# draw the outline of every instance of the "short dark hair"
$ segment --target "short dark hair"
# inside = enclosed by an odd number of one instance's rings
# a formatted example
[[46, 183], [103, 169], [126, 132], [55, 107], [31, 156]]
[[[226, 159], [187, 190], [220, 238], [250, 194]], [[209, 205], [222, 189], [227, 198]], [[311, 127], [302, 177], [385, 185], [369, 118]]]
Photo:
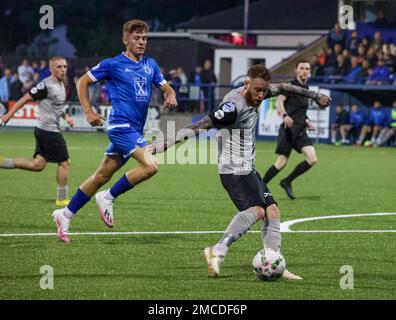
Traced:
[[264, 79], [262, 80], [269, 81], [271, 78], [271, 74], [269, 70], [263, 66], [259, 64], [255, 64], [257, 65], [253, 65], [248, 71], [247, 75], [250, 79], [259, 78]]
[[295, 66], [296, 69], [299, 65], [299, 64], [304, 63], [308, 63], [309, 64], [311, 63], [307, 60], [298, 60]]
[[146, 22], [142, 20], [134, 19], [135, 20], [130, 20], [124, 23], [123, 28], [123, 35], [132, 33], [136, 31], [140, 32], [142, 31], [147, 32], [149, 31], [149, 27], [147, 23]]
[[58, 55], [54, 56], [53, 56], [49, 58], [49, 62], [53, 62], [59, 60], [66, 60], [65, 57]]

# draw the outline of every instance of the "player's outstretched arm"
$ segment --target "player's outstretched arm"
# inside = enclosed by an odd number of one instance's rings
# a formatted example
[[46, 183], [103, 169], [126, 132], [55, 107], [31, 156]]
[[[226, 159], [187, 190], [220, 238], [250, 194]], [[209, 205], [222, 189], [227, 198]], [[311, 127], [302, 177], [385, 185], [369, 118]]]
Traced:
[[88, 123], [92, 126], [98, 126], [102, 125], [103, 121], [106, 120], [106, 119], [92, 110], [89, 100], [89, 95], [88, 86], [94, 82], [87, 74], [84, 74], [77, 82], [76, 86], [77, 88], [78, 97], [87, 119]]
[[164, 152], [171, 147], [176, 144], [186, 140], [192, 137], [198, 136], [202, 130], [206, 130], [211, 129], [215, 127], [213, 122], [209, 116], [207, 115], [199, 121], [182, 128], [177, 132], [176, 137], [168, 137], [163, 141], [156, 141], [148, 147], [153, 154], [161, 153]]
[[11, 119], [16, 112], [20, 109], [29, 101], [33, 100], [33, 97], [28, 93], [27, 93], [21, 98], [20, 98], [10, 110], [0, 118], [0, 123], [4, 125]]
[[305, 89], [298, 86], [295, 86], [288, 83], [274, 83], [270, 85], [270, 89], [273, 96], [282, 95], [292, 94], [299, 95], [306, 97], [311, 98], [318, 104], [321, 109], [323, 109], [329, 106], [331, 102], [331, 98], [323, 94], [310, 90]]

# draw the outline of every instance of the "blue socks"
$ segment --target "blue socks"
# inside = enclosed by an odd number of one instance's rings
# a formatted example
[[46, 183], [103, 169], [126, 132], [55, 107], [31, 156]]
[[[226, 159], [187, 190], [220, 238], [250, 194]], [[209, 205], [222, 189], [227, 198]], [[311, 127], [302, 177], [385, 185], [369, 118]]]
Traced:
[[109, 192], [113, 198], [117, 198], [120, 195], [126, 192], [134, 187], [134, 185], [129, 182], [126, 176], [127, 175], [123, 175], [112, 187], [109, 191]]
[[[91, 197], [87, 195], [78, 187], [77, 191], [66, 208], [65, 212], [65, 216], [70, 219], [72, 218], [74, 214], [84, 206], [91, 198]], [[135, 186], [130, 183], [125, 175], [119, 179], [107, 193], [110, 193], [110, 196], [114, 199], [120, 195], [133, 188]]]
[[75, 194], [72, 198], [70, 202], [67, 206], [66, 208], [72, 213], [74, 214], [80, 209], [89, 201], [91, 197], [87, 195], [79, 188], [78, 188], [76, 193]]

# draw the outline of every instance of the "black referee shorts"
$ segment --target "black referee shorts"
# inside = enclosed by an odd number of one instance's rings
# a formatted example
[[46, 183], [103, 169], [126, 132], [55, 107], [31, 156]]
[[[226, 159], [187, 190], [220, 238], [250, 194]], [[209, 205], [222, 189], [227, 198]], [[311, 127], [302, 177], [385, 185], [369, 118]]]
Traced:
[[284, 128], [284, 125], [282, 124], [279, 129], [278, 137], [277, 142], [276, 154], [283, 155], [289, 157], [291, 152], [293, 149], [299, 153], [301, 153], [301, 149], [306, 146], [310, 146], [313, 145], [312, 141], [309, 137], [306, 130], [306, 126], [295, 124], [290, 128]]
[[45, 158], [47, 162], [58, 163], [64, 162], [69, 159], [69, 156], [67, 148], [66, 143], [61, 133], [57, 132], [51, 132], [43, 130], [39, 128], [35, 127], [34, 129], [34, 133], [36, 141], [36, 148], [33, 157], [34, 159], [38, 154]]
[[265, 209], [273, 204], [277, 204], [266, 185], [262, 180], [260, 176], [255, 170], [246, 175], [220, 174], [220, 178], [223, 186], [229, 195], [231, 199], [240, 212], [254, 206], [259, 206]]

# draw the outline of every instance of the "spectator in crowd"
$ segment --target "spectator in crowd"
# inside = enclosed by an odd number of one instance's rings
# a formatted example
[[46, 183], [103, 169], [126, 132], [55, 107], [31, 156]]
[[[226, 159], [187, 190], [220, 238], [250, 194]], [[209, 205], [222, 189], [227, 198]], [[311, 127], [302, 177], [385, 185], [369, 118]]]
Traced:
[[34, 85], [35, 83], [34, 78], [34, 74], [29, 72], [27, 76], [27, 80], [24, 82], [23, 89], [24, 94], [28, 92]]
[[[202, 69], [201, 76], [202, 84], [209, 85], [214, 85], [217, 83], [217, 79], [213, 71], [212, 70], [212, 64], [211, 60], [207, 59], [204, 62], [203, 71]], [[203, 90], [205, 101], [205, 107], [206, 105], [205, 111], [208, 112], [212, 111], [215, 107], [215, 92], [212, 87], [208, 86], [204, 87], [203, 86]]]
[[18, 67], [18, 71], [19, 79], [24, 85], [26, 81], [27, 81], [29, 77], [29, 73], [33, 75], [34, 74], [34, 70], [29, 64], [28, 60], [26, 59], [25, 58], [22, 62], [22, 64]]
[[334, 70], [334, 71], [333, 75], [339, 77], [344, 77], [348, 72], [348, 70], [347, 65], [346, 65], [344, 56], [341, 54], [340, 53], [337, 57], [337, 64]]
[[180, 79], [181, 83], [180, 91], [179, 89], [180, 94], [183, 98], [187, 98], [188, 96], [188, 88], [187, 83], [188, 85], [188, 79], [186, 74], [185, 73], [183, 68], [182, 67], [178, 67], [177, 70], [177, 75]]
[[50, 76], [50, 72], [48, 64], [46, 59], [41, 59], [40, 64], [40, 66], [38, 70], [39, 77], [39, 81], [43, 80], [43, 79], [48, 77]]
[[345, 49], [342, 50], [342, 54], [345, 59], [345, 64], [348, 70], [348, 72], [351, 68], [351, 54], [349, 50], [345, 48]]
[[389, 24], [386, 18], [383, 10], [379, 10], [377, 14], [377, 19], [376, 17], [375, 24], [379, 27], [387, 27]]
[[360, 83], [364, 83], [366, 78], [369, 76], [370, 65], [368, 60], [366, 59], [364, 59], [362, 65], [361, 70], [359, 72], [357, 76]]
[[345, 33], [341, 28], [339, 23], [337, 22], [334, 26], [334, 28], [329, 31], [327, 42], [329, 47], [333, 47], [335, 44], [339, 44], [343, 46], [344, 46], [346, 37]]
[[372, 42], [370, 47], [371, 47], [376, 51], [380, 51], [382, 48], [382, 40], [381, 33], [380, 31], [376, 31], [374, 34], [374, 37], [373, 42]]
[[346, 137], [345, 132], [341, 132], [341, 126], [346, 125], [349, 123], [349, 113], [344, 109], [343, 105], [337, 105], [336, 108], [336, 113], [334, 122], [332, 125], [332, 134], [331, 138], [332, 144], [338, 145], [340, 144], [337, 140], [337, 136], [341, 134], [341, 142], [342, 144], [346, 144]]
[[368, 79], [366, 83], [367, 84], [389, 84], [389, 81], [390, 71], [388, 67], [384, 65], [384, 61], [383, 60], [379, 60], [377, 66], [373, 68], [373, 73], [369, 75]]
[[380, 133], [377, 139], [374, 143], [374, 146], [381, 146], [386, 144], [389, 140], [391, 138], [396, 135], [396, 99], [394, 102], [393, 100], [392, 108], [389, 113], [389, 118], [387, 127], [383, 128]]
[[364, 36], [361, 42], [361, 43], [365, 48], [369, 48], [370, 46], [370, 38], [368, 36]]
[[179, 95], [180, 99], [178, 101], [180, 102], [178, 107], [178, 111], [180, 112], [184, 112], [187, 103], [186, 100], [188, 99], [189, 93], [189, 87], [187, 86], [188, 82], [188, 79], [182, 67], [178, 67], [177, 70], [177, 76], [179, 77], [180, 81]]
[[192, 111], [196, 110], [201, 112], [204, 113], [203, 93], [201, 89], [202, 80], [201, 75], [202, 71], [202, 67], [198, 65], [195, 68], [194, 72], [191, 73], [189, 78], [189, 82], [193, 84], [194, 84], [190, 89], [190, 97], [193, 101], [191, 105]]
[[371, 141], [364, 142], [366, 146], [372, 146], [378, 137], [379, 134], [382, 129], [387, 126], [388, 119], [388, 115], [386, 109], [382, 106], [380, 101], [376, 100], [373, 107], [369, 113], [369, 120], [367, 124], [363, 126], [361, 131], [360, 136], [356, 144], [358, 146], [362, 146], [367, 135], [371, 132]]
[[180, 92], [181, 80], [176, 69], [171, 69], [168, 74], [169, 74], [169, 79], [168, 81], [176, 93], [176, 96], [179, 97]]
[[357, 31], [352, 31], [351, 36], [346, 47], [348, 48], [352, 55], [357, 55], [357, 53], [359, 42], [358, 35]]
[[344, 124], [340, 126], [340, 132], [341, 136], [344, 140], [344, 142], [341, 142], [347, 144], [351, 142], [348, 139], [348, 133], [352, 134], [353, 139], [356, 141], [361, 131], [363, 126], [367, 124], [368, 122], [367, 116], [363, 109], [362, 111], [357, 104], [352, 104], [351, 109], [351, 111], [349, 115], [349, 120], [347, 124]]
[[108, 89], [106, 85], [107, 84], [103, 84], [100, 88], [100, 102], [105, 104], [109, 104], [111, 101], [110, 102], [110, 97]]
[[351, 67], [349, 72], [346, 76], [345, 80], [348, 82], [353, 83], [358, 83], [359, 79], [358, 78], [360, 73], [362, 69], [362, 66], [358, 64], [358, 61], [356, 56], [352, 56], [351, 59]]
[[364, 45], [360, 44], [358, 47], [358, 54], [357, 59], [359, 64], [362, 64], [363, 61], [366, 57], [366, 47]]
[[0, 80], [0, 101], [3, 102], [7, 102], [10, 100], [11, 92], [11, 84], [13, 79], [12, 78], [12, 72], [10, 68], [6, 68], [4, 71], [4, 75]]
[[336, 57], [341, 54], [343, 49], [342, 45], [337, 43], [337, 44], [334, 45], [334, 54]]
[[323, 66], [320, 64], [319, 57], [317, 54], [315, 54], [312, 59], [311, 66], [311, 77], [313, 77], [314, 78], [323, 76]]
[[332, 47], [329, 47], [326, 52], [325, 64], [325, 68], [330, 67], [334, 68], [336, 66], [337, 62], [337, 57]]
[[[376, 54], [376, 50], [375, 52], [374, 48], [370, 47], [367, 52], [367, 54], [365, 58], [366, 59], [368, 60], [370, 67], [374, 67], [376, 64], [377, 66], [378, 58]], [[358, 62], [361, 63], [363, 62]]]
[[38, 73], [39, 69], [39, 65], [38, 65], [37, 61], [33, 61], [32, 63], [32, 67], [34, 72], [33, 74]]
[[19, 75], [17, 71], [14, 75], [14, 79], [12, 83], [11, 84], [11, 91], [10, 100], [15, 101], [17, 101], [22, 97], [23, 93], [23, 84], [19, 79]]
[[386, 66], [393, 71], [394, 69], [395, 71], [396, 64], [396, 60], [395, 56], [393, 56], [390, 52], [390, 50], [386, 50], [388, 51], [384, 51], [383, 55], [384, 65]]

